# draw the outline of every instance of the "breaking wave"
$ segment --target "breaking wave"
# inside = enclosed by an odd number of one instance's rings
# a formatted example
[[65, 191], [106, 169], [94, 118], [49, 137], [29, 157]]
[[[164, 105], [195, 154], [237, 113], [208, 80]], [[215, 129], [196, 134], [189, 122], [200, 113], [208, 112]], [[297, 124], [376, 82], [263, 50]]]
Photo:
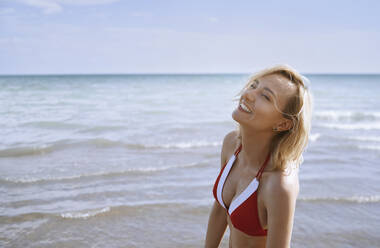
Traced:
[[375, 122], [371, 123], [354, 123], [348, 124], [330, 123], [318, 124], [318, 126], [319, 126], [332, 129], [351, 130], [379, 130], [380, 128], [380, 122]]
[[380, 120], [380, 112], [367, 112], [347, 111], [319, 111], [314, 114], [315, 119], [320, 120], [324, 120], [324, 121], [328, 120], [339, 121], [369, 121]]
[[297, 200], [308, 202], [319, 202], [338, 203], [376, 203], [380, 202], [380, 195], [376, 195], [374, 196], [361, 196], [341, 197], [301, 197]]
[[62, 182], [80, 180], [84, 179], [101, 178], [113, 178], [122, 176], [135, 175], [142, 175], [161, 172], [173, 169], [189, 168], [194, 167], [202, 167], [208, 165], [207, 161], [180, 165], [173, 165], [158, 167], [132, 168], [120, 171], [115, 171], [84, 174], [71, 176], [53, 177], [54, 176], [41, 178], [29, 177], [14, 178], [8, 177], [4, 178], [0, 178], [0, 183], [7, 184], [27, 184], [57, 182]]
[[85, 146], [106, 147], [118, 147], [135, 150], [154, 149], [163, 149], [174, 148], [181, 149], [190, 148], [207, 147], [220, 146], [221, 142], [198, 141], [182, 142], [162, 144], [158, 145], [152, 144], [126, 143], [122, 141], [115, 141], [107, 139], [101, 138], [91, 139], [82, 141], [78, 141], [64, 140], [58, 141], [51, 144], [38, 145], [21, 147], [17, 147], [0, 150], [0, 157], [16, 157], [36, 155], [42, 155], [56, 151], [66, 149]]
[[86, 211], [76, 212], [72, 212], [62, 213], [60, 216], [65, 219], [85, 219], [99, 215], [107, 212], [111, 211], [111, 208], [109, 207], [104, 207], [106, 208], [92, 210]]

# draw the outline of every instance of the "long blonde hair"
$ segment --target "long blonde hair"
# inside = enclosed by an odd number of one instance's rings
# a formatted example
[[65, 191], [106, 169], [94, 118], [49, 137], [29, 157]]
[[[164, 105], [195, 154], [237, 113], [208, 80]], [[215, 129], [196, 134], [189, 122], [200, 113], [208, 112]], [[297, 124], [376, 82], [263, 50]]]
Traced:
[[[270, 149], [272, 162], [274, 166], [273, 170], [286, 170], [289, 164], [290, 163], [301, 164], [303, 160], [302, 154], [308, 142], [308, 138], [311, 127], [312, 101], [312, 97], [306, 84], [307, 78], [298, 73], [296, 70], [287, 65], [279, 65], [265, 69], [251, 76], [247, 83], [238, 95], [240, 97], [245, 90], [257, 79], [261, 77], [273, 74], [283, 76], [291, 82], [297, 87], [296, 94], [290, 97], [284, 109], [281, 110], [275, 105], [278, 111], [286, 118], [292, 120], [293, 124], [292, 128], [289, 130], [278, 132], [273, 138]], [[241, 140], [240, 126], [238, 123], [238, 136]]]

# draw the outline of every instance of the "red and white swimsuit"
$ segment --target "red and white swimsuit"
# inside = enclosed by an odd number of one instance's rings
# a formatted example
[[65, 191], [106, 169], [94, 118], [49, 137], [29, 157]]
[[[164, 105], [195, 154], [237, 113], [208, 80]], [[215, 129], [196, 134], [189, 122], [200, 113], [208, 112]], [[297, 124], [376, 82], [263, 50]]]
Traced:
[[221, 170], [215, 182], [213, 189], [213, 194], [215, 198], [221, 206], [225, 208], [229, 216], [234, 227], [248, 235], [255, 236], [267, 236], [267, 231], [262, 228], [259, 220], [257, 202], [257, 190], [262, 173], [269, 160], [270, 156], [269, 154], [255, 177], [252, 181], [242, 193], [232, 201], [228, 209], [226, 207], [223, 200], [222, 195], [223, 188], [227, 177], [233, 165], [235, 160], [239, 153], [243, 145], [240, 145], [239, 147], [231, 157], [224, 167]]

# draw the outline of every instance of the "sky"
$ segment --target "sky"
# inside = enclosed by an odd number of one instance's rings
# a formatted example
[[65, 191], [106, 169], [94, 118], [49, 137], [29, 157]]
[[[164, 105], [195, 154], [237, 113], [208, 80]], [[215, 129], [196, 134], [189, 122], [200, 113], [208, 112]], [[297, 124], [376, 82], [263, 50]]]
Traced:
[[0, 0], [0, 74], [78, 74], [139, 73], [250, 73], [276, 64], [288, 64], [302, 73], [380, 73], [380, 1], [323, 0], [313, 1], [238, 1], [202, 1], [158, 0], [154, 1], [110, 0]]

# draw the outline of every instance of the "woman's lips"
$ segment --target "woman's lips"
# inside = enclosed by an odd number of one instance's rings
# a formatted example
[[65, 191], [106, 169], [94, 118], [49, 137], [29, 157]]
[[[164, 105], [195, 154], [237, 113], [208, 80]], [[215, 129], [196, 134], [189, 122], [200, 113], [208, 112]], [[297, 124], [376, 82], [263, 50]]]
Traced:
[[238, 109], [239, 107], [239, 111], [240, 110], [246, 113], [252, 113], [252, 111], [243, 103], [245, 102], [241, 102], [239, 105]]

